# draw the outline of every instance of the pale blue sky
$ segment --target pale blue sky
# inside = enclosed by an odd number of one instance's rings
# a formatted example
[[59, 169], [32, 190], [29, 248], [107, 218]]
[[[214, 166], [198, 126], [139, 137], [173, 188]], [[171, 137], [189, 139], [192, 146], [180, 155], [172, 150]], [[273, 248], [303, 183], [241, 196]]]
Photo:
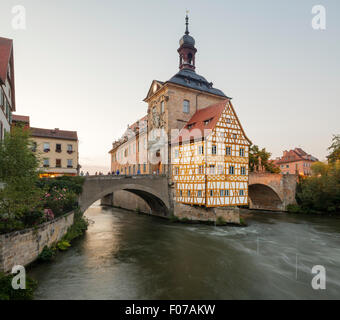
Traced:
[[[180, 1], [168, 0], [123, 1], [93, 0], [0, 0], [0, 36], [14, 39], [17, 113], [31, 116], [31, 126], [77, 130], [80, 141], [80, 160], [85, 170], [93, 166], [107, 172], [109, 165], [109, 151], [113, 140], [121, 135], [127, 126], [145, 114], [147, 106], [143, 100], [153, 79], [166, 81], [178, 71], [178, 42], [184, 31], [185, 10], [189, 9], [191, 35], [195, 37], [198, 51], [196, 61], [197, 71], [233, 99], [233, 103], [246, 133], [254, 143], [267, 148], [276, 158], [284, 150], [299, 146], [321, 159], [325, 157], [333, 133], [340, 133], [340, 0], [303, 0], [299, 1], [245, 0]], [[322, 4], [326, 8], [327, 30], [317, 31], [311, 28], [312, 6]], [[12, 30], [12, 7], [19, 4], [26, 8], [27, 30]]]

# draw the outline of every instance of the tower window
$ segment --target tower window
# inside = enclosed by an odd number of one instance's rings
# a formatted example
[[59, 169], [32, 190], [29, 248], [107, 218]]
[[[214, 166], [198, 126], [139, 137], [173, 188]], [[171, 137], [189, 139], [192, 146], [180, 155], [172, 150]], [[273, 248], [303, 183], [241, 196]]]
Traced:
[[190, 52], [188, 55], [188, 63], [191, 64], [192, 64], [192, 55]]
[[197, 191], [197, 196], [200, 197], [202, 196], [202, 191], [200, 190]]
[[234, 167], [235, 166], [229, 166], [229, 174], [232, 175], [233, 175], [235, 170]]
[[241, 175], [245, 175], [246, 173], [246, 167], [241, 167]]
[[188, 100], [184, 100], [183, 103], [183, 112], [185, 113], [189, 113], [190, 111], [190, 102]]
[[239, 190], [239, 194], [240, 196], [244, 196], [244, 190]]
[[226, 147], [226, 155], [229, 156], [231, 155], [231, 147]]
[[244, 157], [244, 149], [242, 148], [240, 148], [239, 152], [241, 157]]
[[198, 149], [198, 153], [199, 155], [203, 155], [204, 153], [204, 147], [203, 146], [199, 146]]
[[214, 145], [212, 147], [212, 154], [215, 155], [217, 154], [217, 147], [218, 146]]
[[164, 101], [162, 101], [161, 104], [161, 113], [164, 113]]

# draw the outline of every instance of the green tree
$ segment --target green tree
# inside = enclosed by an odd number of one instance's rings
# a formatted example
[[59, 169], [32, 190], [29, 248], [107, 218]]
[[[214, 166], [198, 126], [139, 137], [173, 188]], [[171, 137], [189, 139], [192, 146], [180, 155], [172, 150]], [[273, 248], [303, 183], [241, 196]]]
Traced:
[[340, 160], [340, 136], [339, 134], [337, 135], [333, 135], [332, 143], [328, 150], [330, 150], [330, 154], [327, 157], [329, 163], [334, 163], [339, 160]]
[[265, 148], [259, 149], [260, 148], [256, 145], [252, 145], [249, 150], [249, 167], [251, 172], [262, 170], [273, 173], [280, 173], [280, 169], [273, 164], [270, 160], [271, 154], [270, 152], [267, 152]]
[[19, 127], [13, 127], [10, 133], [6, 133], [4, 140], [0, 144], [0, 181], [5, 185], [0, 191], [0, 220], [6, 224], [15, 224], [17, 228], [25, 214], [41, 210], [41, 198], [44, 191], [36, 186], [39, 176], [38, 168], [39, 162], [31, 148], [32, 144], [30, 140], [29, 130]]

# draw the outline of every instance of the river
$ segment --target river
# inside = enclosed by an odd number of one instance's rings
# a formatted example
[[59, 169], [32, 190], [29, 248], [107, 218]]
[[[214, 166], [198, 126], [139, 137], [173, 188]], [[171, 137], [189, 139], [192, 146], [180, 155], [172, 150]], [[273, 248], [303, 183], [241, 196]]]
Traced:
[[[85, 236], [75, 241], [69, 250], [58, 254], [54, 262], [35, 266], [29, 271], [29, 275], [38, 280], [39, 285], [35, 295], [35, 299], [340, 299], [340, 220], [335, 218], [258, 212], [249, 214], [246, 219], [248, 227], [217, 227], [205, 225], [188, 225], [172, 223], [162, 219], [114, 208], [101, 207], [96, 203], [84, 213], [92, 222]], [[326, 271], [326, 290], [313, 290], [311, 283], [314, 276], [310, 270], [316, 265], [324, 266]]]

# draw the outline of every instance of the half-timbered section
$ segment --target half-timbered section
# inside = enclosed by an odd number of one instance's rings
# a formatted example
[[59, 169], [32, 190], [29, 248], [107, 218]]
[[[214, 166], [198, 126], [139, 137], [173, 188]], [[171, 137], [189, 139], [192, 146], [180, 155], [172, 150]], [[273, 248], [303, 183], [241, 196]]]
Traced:
[[173, 179], [175, 183], [175, 200], [182, 203], [194, 205], [202, 205], [208, 207], [218, 207], [242, 205], [248, 204], [248, 165], [250, 141], [245, 134], [229, 99], [197, 111], [181, 131], [178, 137], [173, 141], [172, 156]]

